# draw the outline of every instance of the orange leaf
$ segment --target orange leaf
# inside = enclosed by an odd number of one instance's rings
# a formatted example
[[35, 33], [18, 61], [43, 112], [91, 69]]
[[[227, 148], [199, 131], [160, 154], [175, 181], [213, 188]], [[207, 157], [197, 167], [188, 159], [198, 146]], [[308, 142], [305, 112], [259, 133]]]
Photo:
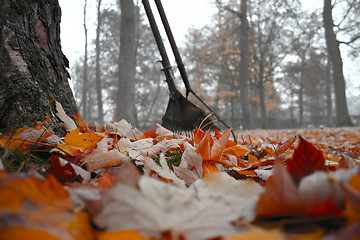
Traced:
[[151, 130], [147, 130], [146, 133], [145, 131], [142, 137], [140, 137], [144, 139], [147, 138], [156, 138], [157, 136], [157, 135], [154, 129], [149, 129]]
[[267, 231], [265, 230], [259, 229], [255, 229], [255, 228], [235, 236], [227, 238], [224, 238], [224, 240], [259, 240], [257, 239], [265, 240], [284, 239], [286, 239], [285, 235], [279, 230], [277, 229]]
[[34, 177], [28, 177], [24, 179], [16, 177], [6, 173], [2, 172], [0, 175], [0, 196], [6, 196], [6, 198], [0, 198], [0, 209], [6, 209], [11, 212], [16, 212], [20, 211], [23, 203], [30, 200], [36, 204], [48, 204], [60, 208], [67, 209], [71, 209], [73, 206], [71, 201], [70, 201], [68, 193], [63, 187], [55, 178], [51, 176], [44, 180], [38, 179]]
[[201, 155], [205, 161], [206, 160], [210, 159], [211, 155], [211, 147], [213, 143], [213, 141], [209, 133], [209, 131], [207, 131], [204, 137], [203, 137], [196, 150], [197, 153], [201, 154]]
[[248, 161], [249, 165], [255, 164], [259, 162], [258, 158], [250, 154], [248, 156]]
[[[214, 141], [211, 151], [211, 158], [208, 160], [215, 160], [215, 161], [220, 158], [224, 150], [229, 139], [231, 133], [231, 129], [227, 129], [221, 136], [218, 140]], [[206, 160], [206, 158], [203, 159]]]
[[350, 182], [350, 186], [355, 190], [360, 193], [360, 171], [358, 174], [351, 177]]
[[297, 137], [297, 136], [294, 137], [286, 141], [277, 149], [275, 153], [276, 155], [276, 156], [280, 155], [288, 150], [295, 141], [296, 141]]
[[[56, 238], [50, 238], [51, 235], [57, 236], [61, 239], [65, 236], [69, 236], [69, 238], [79, 240], [93, 239], [92, 232], [89, 222], [89, 217], [87, 213], [74, 210], [73, 206], [68, 193], [60, 183], [52, 176], [43, 180], [33, 177], [22, 178], [1, 172], [0, 175], [0, 195], [7, 198], [0, 198], [0, 210], [2, 214], [0, 217], [0, 223], [6, 219], [7, 225], [1, 231], [10, 236], [22, 236], [19, 234], [28, 234], [33, 237], [48, 236], [40, 231], [35, 231], [37, 228], [49, 232], [50, 239], [58, 239]], [[13, 226], [19, 226], [24, 227], [16, 229], [25, 232], [18, 232], [19, 235], [13, 235]], [[29, 229], [35, 229], [31, 232]]]
[[136, 231], [132, 230], [123, 230], [125, 231], [109, 232], [97, 232], [96, 234], [97, 238], [95, 239], [100, 240], [116, 240], [120, 239], [133, 240], [150, 240], [150, 238], [146, 238]]
[[287, 169], [291, 175], [295, 183], [298, 185], [300, 181], [303, 177], [308, 175], [318, 170], [322, 170], [326, 171], [325, 160], [323, 154], [321, 150], [319, 150], [310, 143], [305, 140], [299, 136], [300, 142], [296, 149], [295, 149], [293, 154], [292, 159], [288, 160], [287, 165]]
[[205, 132], [198, 128], [195, 128], [194, 137], [194, 141], [195, 145], [198, 145], [202, 140], [204, 138], [206, 134]]
[[95, 148], [98, 141], [99, 142], [103, 137], [103, 136], [97, 133], [87, 132], [89, 133], [80, 133], [80, 129], [76, 129], [71, 131], [65, 136], [64, 140], [66, 143], [76, 147], [78, 147], [85, 150], [91, 150]]
[[112, 186], [115, 182], [115, 178], [114, 174], [112, 174], [107, 168], [104, 173], [98, 178], [98, 183], [97, 187], [100, 188], [108, 188]]
[[2, 240], [14, 240], [18, 239], [35, 240], [43, 239], [50, 240], [59, 240], [63, 239], [61, 237], [57, 237], [52, 234], [41, 229], [34, 229], [28, 228], [21, 226], [14, 226], [6, 228], [0, 229], [0, 235]]
[[228, 147], [224, 149], [224, 153], [227, 154], [233, 155], [237, 157], [238, 158], [243, 156], [252, 150], [246, 148], [239, 145], [235, 145], [235, 146]]
[[203, 161], [203, 164], [204, 176], [206, 176], [210, 173], [213, 172], [219, 172], [219, 170], [216, 166], [214, 162], [208, 161]]

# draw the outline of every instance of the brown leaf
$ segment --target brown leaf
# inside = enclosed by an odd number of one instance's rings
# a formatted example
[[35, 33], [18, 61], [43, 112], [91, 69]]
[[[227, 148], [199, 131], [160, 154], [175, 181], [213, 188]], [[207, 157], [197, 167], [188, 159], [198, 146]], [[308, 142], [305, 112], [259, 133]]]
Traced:
[[287, 216], [292, 215], [300, 215], [305, 213], [306, 207], [302, 203], [300, 194], [293, 180], [288, 172], [278, 161], [275, 165], [273, 172], [273, 176], [268, 180], [266, 185], [265, 190], [260, 196], [257, 209], [257, 217], [270, 216], [279, 216], [283, 215]]

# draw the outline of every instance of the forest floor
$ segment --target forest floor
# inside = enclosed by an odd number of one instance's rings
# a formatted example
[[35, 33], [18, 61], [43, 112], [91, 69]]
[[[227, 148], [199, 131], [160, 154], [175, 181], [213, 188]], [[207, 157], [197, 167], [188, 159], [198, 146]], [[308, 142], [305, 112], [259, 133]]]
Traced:
[[63, 139], [44, 126], [50, 121], [50, 117], [30, 128], [21, 128], [0, 136], [0, 196], [7, 196], [0, 199], [0, 239], [108, 239], [272, 239], [350, 239], [360, 236], [360, 174], [359, 170], [360, 154], [360, 127], [282, 130], [245, 130], [236, 132], [237, 143], [231, 139], [231, 130], [207, 132], [197, 128], [190, 137], [176, 134], [158, 125], [152, 130], [140, 132], [124, 121], [91, 127], [76, 114], [76, 123], [57, 105], [59, 116], [67, 133]]

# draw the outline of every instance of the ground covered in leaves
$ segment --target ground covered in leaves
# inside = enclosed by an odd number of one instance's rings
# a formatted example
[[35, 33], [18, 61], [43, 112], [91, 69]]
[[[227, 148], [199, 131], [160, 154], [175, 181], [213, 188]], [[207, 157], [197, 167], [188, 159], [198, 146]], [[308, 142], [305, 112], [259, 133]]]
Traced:
[[352, 239], [360, 237], [360, 174], [359, 170], [360, 152], [360, 128], [353, 128], [267, 131], [259, 130], [236, 132], [237, 142], [232, 139], [230, 129], [223, 132], [205, 132], [198, 128], [189, 136], [174, 133], [158, 125], [154, 129], [142, 133], [123, 120], [119, 122], [90, 126], [76, 114], [77, 123], [66, 115], [60, 104], [56, 103], [58, 111], [57, 115], [67, 133], [62, 139], [45, 126], [52, 119], [48, 118], [31, 128], [22, 128], [4, 133], [0, 138], [0, 239], [7, 239], [152, 239], [235, 239]]

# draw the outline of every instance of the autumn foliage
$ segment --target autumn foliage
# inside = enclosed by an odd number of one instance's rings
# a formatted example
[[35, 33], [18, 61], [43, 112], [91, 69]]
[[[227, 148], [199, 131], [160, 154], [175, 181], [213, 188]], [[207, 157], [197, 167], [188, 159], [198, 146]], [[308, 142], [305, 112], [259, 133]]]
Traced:
[[[142, 133], [125, 121], [91, 127], [76, 114], [76, 123], [63, 111], [61, 105], [57, 103], [58, 115], [67, 133], [62, 139], [45, 127], [50, 117], [32, 127], [22, 128], [0, 137], [0, 146], [2, 150], [0, 177], [0, 239], [164, 239], [323, 239], [353, 239], [360, 236], [360, 174], [358, 164], [359, 160], [360, 128], [347, 128], [282, 131], [260, 131], [238, 132], [237, 144], [231, 137], [230, 129], [223, 132], [195, 130], [191, 137], [174, 133], [158, 125], [152, 130]], [[26, 162], [26, 158], [40, 152], [46, 152], [46, 159], [42, 165]], [[24, 155], [23, 163], [14, 173], [10, 155], [15, 152]]]

